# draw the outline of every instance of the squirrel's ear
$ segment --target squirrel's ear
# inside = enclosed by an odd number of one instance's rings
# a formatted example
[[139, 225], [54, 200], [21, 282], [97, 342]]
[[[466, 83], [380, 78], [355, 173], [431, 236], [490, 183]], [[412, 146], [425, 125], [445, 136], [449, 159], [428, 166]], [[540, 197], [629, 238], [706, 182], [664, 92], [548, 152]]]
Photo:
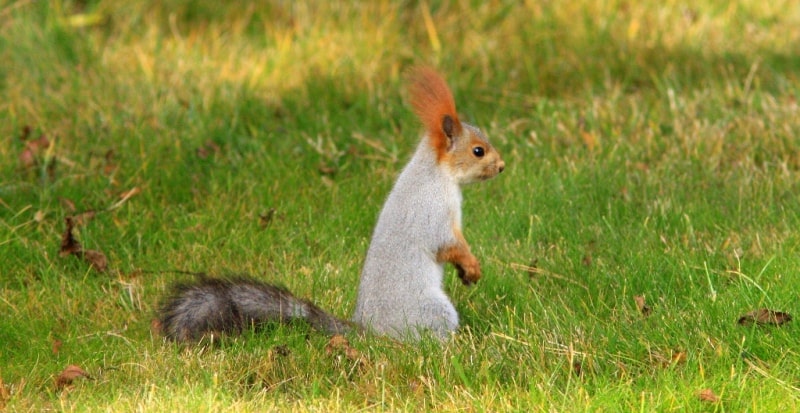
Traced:
[[442, 122], [442, 129], [445, 134], [448, 138], [448, 139], [453, 140], [455, 131], [454, 132], [455, 127], [453, 119], [450, 115], [444, 115]]
[[460, 133], [460, 129], [457, 130], [456, 120], [455, 120], [449, 115], [444, 115], [442, 119], [441, 131], [438, 135], [438, 139], [437, 150], [444, 146], [449, 153], [455, 146]]

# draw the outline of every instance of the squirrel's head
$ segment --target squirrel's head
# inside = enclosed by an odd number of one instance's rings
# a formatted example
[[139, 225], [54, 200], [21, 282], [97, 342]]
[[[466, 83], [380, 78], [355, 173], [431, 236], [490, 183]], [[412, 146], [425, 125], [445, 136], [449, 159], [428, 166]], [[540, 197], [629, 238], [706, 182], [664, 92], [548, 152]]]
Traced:
[[434, 69], [427, 67], [416, 67], [410, 73], [410, 89], [411, 103], [415, 112], [425, 126], [430, 145], [435, 153], [439, 164], [444, 166], [459, 184], [464, 184], [489, 179], [503, 171], [505, 165], [499, 154], [489, 142], [485, 136], [478, 128], [460, 121], [457, 115], [453, 96], [445, 81]]

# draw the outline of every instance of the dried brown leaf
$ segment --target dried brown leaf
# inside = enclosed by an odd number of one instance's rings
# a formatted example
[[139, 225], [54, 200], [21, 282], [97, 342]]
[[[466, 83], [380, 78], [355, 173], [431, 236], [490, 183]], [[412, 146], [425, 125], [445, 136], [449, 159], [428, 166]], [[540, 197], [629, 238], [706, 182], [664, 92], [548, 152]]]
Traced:
[[75, 238], [73, 234], [74, 222], [72, 216], [65, 217], [66, 229], [62, 236], [62, 240], [59, 252], [60, 256], [65, 256], [73, 254], [77, 254], [81, 252], [82, 248], [79, 242]]
[[578, 360], [574, 360], [572, 364], [572, 370], [575, 375], [579, 377], [582, 377], [584, 371], [582, 363]]
[[69, 365], [56, 377], [55, 384], [56, 390], [60, 390], [67, 386], [71, 385], [75, 379], [80, 377], [84, 377], [91, 380], [91, 376], [85, 371], [77, 365]]
[[82, 212], [78, 214], [73, 215], [70, 217], [73, 222], [73, 226], [79, 226], [84, 225], [94, 218], [96, 216], [97, 212], [93, 210]]
[[67, 198], [60, 198], [59, 199], [64, 206], [66, 210], [70, 212], [74, 212], [76, 209], [75, 203], [71, 200]]
[[698, 397], [701, 401], [715, 403], [719, 402], [720, 400], [719, 396], [718, 396], [710, 389], [704, 389], [699, 392], [698, 393]]
[[61, 340], [56, 339], [52, 342], [51, 349], [53, 355], [57, 355], [59, 353], [63, 343], [62, 342]]
[[589, 151], [593, 151], [596, 146], [597, 146], [598, 142], [597, 138], [594, 133], [585, 130], [580, 132], [581, 137], [584, 144]]
[[331, 337], [331, 338], [327, 344], [325, 349], [327, 354], [331, 354], [335, 350], [339, 349], [345, 346], [349, 346], [349, 341], [343, 336], [338, 334]]
[[276, 355], [283, 357], [289, 356], [291, 353], [291, 351], [289, 347], [285, 345], [276, 345], [272, 349]]
[[50, 142], [44, 134], [37, 138], [39, 139], [27, 141], [25, 145], [35, 154], [39, 154], [50, 146]]
[[211, 155], [219, 152], [221, 147], [211, 140], [207, 140], [202, 146], [197, 149], [196, 153], [199, 158], [204, 159]]
[[29, 148], [24, 148], [20, 153], [18, 157], [21, 166], [26, 169], [34, 165], [35, 163], [35, 157], [33, 153]]
[[109, 149], [104, 155], [104, 159], [105, 163], [103, 167], [103, 174], [107, 176], [112, 174], [117, 169], [117, 165], [114, 161], [114, 156], [115, 154], [113, 149]]
[[151, 333], [156, 336], [162, 335], [161, 334], [163, 330], [163, 329], [161, 321], [157, 318], [155, 318], [151, 320], [150, 327]]
[[643, 316], [647, 317], [648, 316], [652, 313], [652, 308], [647, 305], [646, 302], [645, 297], [641, 295], [634, 296], [634, 298], [637, 308]]
[[96, 270], [100, 272], [104, 272], [107, 270], [108, 264], [105, 254], [99, 251], [95, 250], [85, 250], [81, 255], [84, 260], [88, 263]]
[[108, 176], [112, 175], [116, 170], [118, 165], [114, 164], [105, 164], [103, 168], [103, 175]]
[[345, 351], [345, 355], [349, 360], [353, 361], [360, 360], [361, 356], [359, 351], [354, 348], [350, 347], [347, 347]]
[[344, 353], [345, 357], [350, 360], [355, 361], [360, 359], [360, 353], [355, 349], [351, 347], [349, 341], [343, 336], [338, 334], [331, 337], [331, 338], [325, 348], [326, 354], [330, 355], [336, 352], [340, 352]]
[[25, 127], [21, 138], [25, 143], [24, 149], [20, 153], [18, 156], [19, 161], [23, 168], [27, 168], [35, 165], [39, 156], [50, 146], [50, 142], [44, 134], [38, 138], [33, 140], [26, 140], [31, 131], [29, 127]]
[[337, 172], [337, 170], [335, 167], [327, 165], [320, 165], [318, 168], [319, 173], [323, 175], [325, 175], [331, 177], [335, 176]]
[[19, 138], [22, 142], [23, 141], [27, 140], [30, 135], [32, 131], [32, 127], [29, 125], [25, 125], [22, 130], [21, 134]]
[[424, 395], [425, 389], [424, 385], [423, 384], [420, 379], [415, 378], [411, 378], [408, 382], [408, 387], [411, 393], [416, 396], [420, 396]]
[[73, 231], [75, 224], [73, 217], [69, 216], [65, 218], [67, 228], [63, 235], [59, 255], [63, 257], [70, 255], [74, 255], [82, 259], [91, 265], [96, 270], [100, 272], [105, 272], [108, 266], [108, 262], [104, 253], [96, 250], [83, 250], [81, 244], [74, 236]]
[[775, 311], [764, 308], [761, 308], [742, 315], [738, 320], [738, 324], [743, 325], [750, 325], [754, 323], [760, 325], [772, 325], [779, 326], [789, 322], [793, 319], [790, 314], [783, 312]]
[[271, 223], [274, 217], [276, 212], [275, 208], [270, 208], [266, 213], [260, 214], [259, 215], [259, 226], [262, 230], [263, 229], [267, 228]]

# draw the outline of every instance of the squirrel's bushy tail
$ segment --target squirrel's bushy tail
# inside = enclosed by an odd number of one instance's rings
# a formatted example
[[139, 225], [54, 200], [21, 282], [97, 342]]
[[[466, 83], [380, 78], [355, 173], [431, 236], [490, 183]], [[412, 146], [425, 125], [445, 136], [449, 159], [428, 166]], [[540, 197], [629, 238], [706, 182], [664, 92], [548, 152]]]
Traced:
[[288, 322], [298, 319], [306, 320], [316, 329], [327, 334], [343, 333], [351, 329], [350, 324], [329, 314], [309, 301], [298, 298], [285, 289], [245, 277], [225, 279], [205, 277], [196, 281], [174, 285], [172, 292], [161, 308], [159, 317], [163, 334], [170, 339], [178, 341], [186, 341], [197, 340], [207, 333], [237, 333], [246, 328], [268, 322]]

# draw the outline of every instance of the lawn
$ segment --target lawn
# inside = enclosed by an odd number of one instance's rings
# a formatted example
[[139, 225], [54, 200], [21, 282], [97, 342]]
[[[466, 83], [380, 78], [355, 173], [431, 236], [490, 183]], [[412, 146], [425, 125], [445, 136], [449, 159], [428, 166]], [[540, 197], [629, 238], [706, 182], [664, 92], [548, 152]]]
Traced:
[[[800, 410], [800, 327], [788, 318], [800, 314], [800, 11], [797, 1], [499, 1], [247, 2], [103, 0], [41, 2], [21, 0], [0, 6], [0, 405], [8, 411], [339, 411], [795, 411]], [[409, 107], [404, 72], [415, 64], [434, 65], [450, 81], [461, 118], [482, 128], [505, 159], [507, 169], [496, 179], [464, 188], [464, 234], [483, 267], [484, 278], [467, 289], [449, 267], [445, 286], [461, 315], [462, 327], [452, 341], [403, 344], [384, 338], [352, 334], [335, 341], [303, 324], [273, 325], [210, 343], [183, 345], [163, 340], [154, 319], [169, 286], [201, 272], [217, 275], [246, 274], [283, 286], [344, 318], [353, 311], [361, 264], [382, 202], [418, 142], [422, 128]], [[82, 252], [70, 254], [64, 247], [69, 220]]]

